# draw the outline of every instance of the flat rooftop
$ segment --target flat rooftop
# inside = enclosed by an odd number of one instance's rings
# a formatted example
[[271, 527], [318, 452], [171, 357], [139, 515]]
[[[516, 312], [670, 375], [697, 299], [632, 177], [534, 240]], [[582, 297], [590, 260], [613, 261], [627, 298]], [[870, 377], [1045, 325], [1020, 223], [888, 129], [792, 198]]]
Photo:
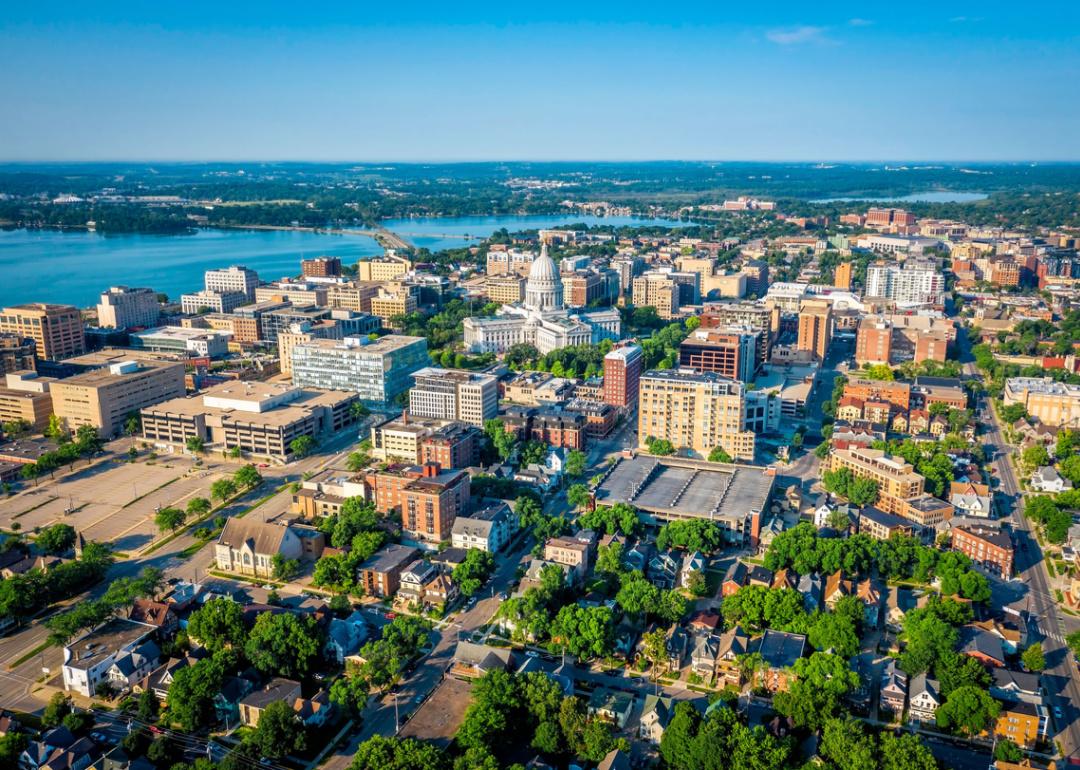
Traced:
[[684, 518], [732, 519], [741, 521], [753, 511], [764, 511], [775, 479], [761, 466], [741, 466], [678, 458], [664, 458], [641, 454], [631, 459], [619, 459], [596, 490], [597, 502], [607, 505], [623, 502], [657, 515]]
[[71, 653], [71, 657], [64, 665], [76, 668], [85, 668], [94, 665], [115, 652], [155, 632], [155, 627], [122, 618], [113, 618], [105, 624], [72, 642], [67, 647]]
[[[356, 397], [352, 392], [297, 389], [294, 397], [289, 401], [258, 411], [251, 409], [215, 405], [215, 396], [224, 400], [231, 399], [227, 388], [236, 388], [236, 383], [227, 383], [211, 389], [204, 394], [172, 399], [144, 409], [145, 413], [184, 416], [211, 415], [227, 415], [238, 421], [264, 425], [288, 425], [307, 416], [315, 407], [332, 407], [345, 400]], [[260, 399], [258, 395], [250, 396], [237, 392], [235, 399], [236, 403], [267, 403], [270, 396]], [[264, 388], [274, 388], [272, 383], [255, 383]], [[206, 396], [212, 397], [209, 404], [204, 401]], [[291, 391], [293, 386], [285, 386]]]

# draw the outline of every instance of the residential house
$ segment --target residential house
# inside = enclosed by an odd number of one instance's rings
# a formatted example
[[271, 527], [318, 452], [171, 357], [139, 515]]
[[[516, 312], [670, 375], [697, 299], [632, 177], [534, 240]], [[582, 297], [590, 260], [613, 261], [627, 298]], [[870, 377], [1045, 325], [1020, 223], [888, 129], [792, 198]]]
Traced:
[[826, 606], [830, 610], [834, 610], [837, 602], [841, 599], [852, 594], [853, 590], [852, 581], [844, 578], [842, 570], [838, 570], [826, 579], [823, 594], [823, 600]]
[[172, 637], [179, 628], [178, 617], [171, 604], [144, 598], [135, 599], [132, 606], [128, 611], [128, 619], [137, 622], [153, 626], [158, 629], [159, 638], [164, 639]]
[[855, 585], [855, 594], [864, 604], [864, 624], [869, 628], [876, 628], [878, 624], [880, 615], [881, 593], [872, 579], [866, 578]]
[[673, 716], [674, 702], [672, 697], [653, 695], [646, 695], [641, 716], [639, 722], [639, 737], [644, 740], [654, 745], [659, 745], [668, 724]]
[[21, 770], [86, 770], [101, 754], [100, 750], [92, 740], [86, 737], [78, 738], [66, 727], [59, 726], [46, 731], [39, 740], [29, 742], [16, 761]]
[[706, 565], [705, 557], [699, 551], [694, 551], [684, 555], [681, 562], [679, 573], [679, 586], [687, 590], [690, 586], [690, 580], [693, 575], [702, 573]]
[[254, 518], [238, 519], [229, 517], [215, 546], [215, 556], [218, 569], [263, 578], [272, 578], [274, 570], [273, 557], [279, 554], [282, 558], [299, 560], [303, 555], [304, 547], [300, 537], [291, 526], [263, 522]]
[[928, 677], [924, 672], [911, 678], [909, 686], [909, 717], [915, 722], [936, 722], [936, 711], [943, 701], [940, 691], [940, 686], [937, 681]]
[[421, 559], [416, 559], [403, 569], [400, 575], [400, 584], [396, 595], [397, 599], [406, 603], [424, 606], [424, 587], [442, 571], [437, 566]]
[[991, 672], [993, 678], [990, 687], [990, 694], [999, 700], [1018, 701], [1024, 701], [1034, 703], [1043, 703], [1045, 696], [1045, 691], [1041, 684], [1041, 676], [1037, 673], [1006, 668], [994, 668]]
[[690, 632], [696, 636], [705, 635], [713, 635], [719, 633], [722, 623], [722, 619], [718, 613], [710, 610], [701, 610], [694, 613], [685, 624]]
[[355, 611], [346, 619], [332, 618], [327, 626], [326, 633], [326, 641], [323, 648], [324, 655], [336, 661], [340, 664], [344, 664], [347, 658], [355, 654], [368, 638], [368, 625], [360, 611]]
[[772, 571], [760, 565], [754, 565], [748, 570], [747, 584], [750, 585], [762, 586], [768, 588], [772, 586], [774, 576]]
[[400, 576], [405, 567], [414, 561], [420, 552], [415, 547], [398, 544], [386, 545], [358, 567], [360, 583], [368, 596], [389, 597], [396, 593], [400, 584]]
[[1069, 480], [1062, 478], [1054, 466], [1045, 466], [1037, 469], [1032, 475], [1030, 481], [1031, 488], [1036, 491], [1054, 493], [1059, 493], [1072, 488], [1072, 484]]
[[717, 676], [717, 683], [736, 687], [740, 687], [742, 683], [742, 672], [740, 666], [740, 657], [749, 652], [750, 637], [737, 625], [721, 635], [718, 642], [715, 664]]
[[957, 509], [957, 515], [970, 516], [980, 518], [990, 518], [993, 510], [992, 493], [988, 485], [969, 482], [951, 482], [948, 501]]
[[1041, 740], [1046, 738], [1049, 725], [1049, 716], [1045, 705], [1022, 701], [1004, 702], [995, 723], [994, 732], [995, 738], [1011, 740], [1023, 749], [1032, 749]]
[[644, 574], [654, 551], [652, 544], [644, 541], [639, 541], [624, 551], [623, 558], [623, 565], [627, 570]]
[[993, 619], [981, 621], [971, 621], [970, 626], [984, 630], [1001, 640], [1002, 647], [1006, 655], [1016, 655], [1022, 647], [1026, 646], [1026, 623], [1015, 623]]
[[593, 691], [588, 703], [588, 713], [602, 720], [612, 723], [620, 730], [625, 729], [633, 708], [634, 698], [632, 694], [619, 690], [615, 690], [604, 687], [600, 687]]
[[509, 670], [511, 655], [510, 650], [471, 642], [459, 641], [456, 646], [453, 661], [453, 669], [456, 674], [473, 678], [478, 678], [490, 671], [498, 669]]
[[330, 701], [328, 691], [321, 690], [310, 698], [297, 697], [291, 704], [294, 712], [299, 720], [308, 728], [318, 728], [324, 726], [329, 720], [333, 713], [333, 707]]
[[797, 590], [802, 594], [804, 608], [807, 613], [811, 613], [820, 610], [822, 604], [823, 588], [823, 582], [821, 577], [815, 573], [809, 573], [800, 577], [797, 586]]
[[240, 722], [244, 725], [253, 728], [257, 727], [262, 713], [272, 702], [283, 701], [291, 704], [301, 697], [301, 686], [299, 682], [283, 678], [273, 678], [261, 688], [248, 694], [240, 700], [239, 705]]
[[904, 619], [907, 613], [916, 607], [916, 598], [910, 589], [890, 585], [886, 600], [886, 608], [885, 625], [887, 629], [896, 633], [902, 631]]
[[898, 715], [903, 713], [908, 689], [908, 676], [897, 664], [895, 659], [889, 657], [882, 672], [879, 696], [879, 701], [881, 706]]
[[691, 664], [693, 672], [707, 680], [711, 679], [716, 670], [717, 660], [720, 647], [720, 637], [713, 635], [701, 635], [696, 638], [691, 655]]
[[[64, 647], [63, 679], [65, 690], [77, 692], [86, 697], [95, 697], [100, 686], [107, 683], [118, 688], [128, 687], [143, 679], [157, 666], [161, 651], [149, 639], [156, 631], [155, 627], [121, 618], [114, 618]], [[118, 668], [114, 664], [123, 661]]]
[[959, 648], [960, 652], [976, 659], [985, 665], [995, 667], [1004, 667], [1006, 657], [1001, 638], [993, 633], [973, 625], [967, 625], [961, 628]]
[[254, 690], [254, 685], [249, 678], [234, 676], [229, 676], [224, 679], [220, 688], [213, 698], [213, 705], [217, 721], [225, 724], [227, 728], [238, 724], [240, 720], [240, 703], [246, 696]]
[[796, 661], [803, 656], [806, 646], [806, 635], [776, 631], [769, 628], [761, 639], [758, 650], [765, 668], [758, 673], [759, 684], [772, 693], [787, 690], [794, 677], [792, 669]]
[[675, 588], [679, 576], [680, 562], [674, 553], [670, 551], [660, 551], [653, 556], [649, 563], [646, 575], [651, 583], [662, 590], [669, 590]]
[[455, 518], [451, 532], [451, 542], [453, 547], [468, 549], [473, 548], [492, 553], [500, 552], [518, 530], [518, 517], [504, 501], [498, 501], [467, 516], [459, 516]]
[[742, 587], [747, 584], [749, 573], [747, 566], [741, 560], [737, 560], [731, 564], [726, 572], [721, 585], [721, 593], [723, 597], [730, 596], [736, 592]]
[[770, 587], [775, 590], [786, 589], [796, 589], [798, 582], [798, 577], [793, 570], [786, 568], [782, 568], [774, 573], [772, 583]]
[[680, 670], [686, 655], [689, 643], [689, 635], [685, 628], [678, 624], [673, 624], [668, 631], [666, 637], [666, 650], [668, 658], [667, 666], [669, 670], [674, 672]]
[[199, 661], [191, 656], [179, 658], [170, 658], [163, 664], [153, 671], [137, 686], [133, 689], [139, 692], [150, 690], [159, 701], [163, 702], [167, 699], [168, 691], [175, 677], [177, 671], [195, 664]]
[[596, 770], [631, 770], [632, 765], [628, 754], [620, 749], [614, 749], [608, 753], [598, 765]]
[[102, 759], [101, 770], [155, 770], [155, 766], [145, 756], [133, 758], [129, 756], [122, 746], [117, 746], [112, 749]]

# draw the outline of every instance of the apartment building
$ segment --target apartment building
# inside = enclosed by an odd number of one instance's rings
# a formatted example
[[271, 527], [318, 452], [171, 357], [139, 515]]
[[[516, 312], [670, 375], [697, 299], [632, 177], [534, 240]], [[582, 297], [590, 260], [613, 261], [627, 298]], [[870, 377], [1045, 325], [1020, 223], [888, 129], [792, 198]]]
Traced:
[[[857, 478], [869, 478], [877, 483], [880, 496], [899, 500], [916, 497], [924, 493], [925, 479], [915, 471], [912, 465], [900, 458], [887, 455], [885, 451], [866, 447], [854, 447], [844, 450], [832, 450], [823, 463], [823, 468], [832, 472], [847, 467]], [[885, 512], [894, 512], [881, 505]]]
[[947, 320], [929, 316], [911, 315], [870, 315], [860, 320], [857, 331], [856, 346], [856, 362], [861, 366], [867, 364], [882, 364], [895, 365], [909, 361], [918, 363], [927, 360], [944, 362], [947, 358], [950, 347], [956, 338], [956, 329], [953, 323]]
[[488, 251], [486, 262], [486, 272], [487, 276], [506, 275], [512, 275], [527, 276], [531, 269], [532, 263], [536, 256], [534, 252], [525, 252], [515, 249], [500, 249], [494, 248]]
[[14, 334], [2, 333], [0, 337], [0, 374], [4, 374], [23, 371], [33, 371], [36, 367], [36, 344], [33, 339]]
[[826, 357], [832, 339], [834, 320], [832, 314], [832, 306], [830, 302], [823, 300], [806, 300], [801, 303], [798, 319], [798, 331], [797, 350], [809, 352], [815, 361], [823, 361]]
[[865, 296], [869, 298], [881, 298], [894, 301], [899, 307], [908, 306], [927, 305], [940, 306], [944, 303], [945, 279], [941, 272], [932, 263], [909, 261], [901, 265], [892, 263], [876, 263], [868, 267]]
[[413, 269], [413, 265], [411, 261], [405, 258], [393, 256], [386, 256], [378, 258], [360, 260], [357, 264], [357, 277], [358, 281], [375, 282], [394, 281], [403, 277]]
[[714, 372], [724, 377], [743, 382], [751, 382], [755, 373], [758, 348], [759, 333], [749, 327], [730, 327], [724, 328], [696, 329], [679, 346], [679, 366], [696, 370]]
[[679, 316], [680, 300], [679, 287], [669, 274], [655, 273], [647, 273], [634, 279], [632, 285], [632, 302], [636, 307], [650, 306], [655, 308], [660, 318], [671, 319]]
[[1076, 427], [1080, 422], [1080, 386], [1058, 382], [1051, 378], [1015, 377], [1006, 380], [1003, 395], [1004, 405], [1022, 404], [1030, 415], [1036, 418], [1045, 425], [1053, 427]]
[[1007, 739], [1024, 749], [1033, 749], [1039, 741], [1047, 737], [1049, 722], [1049, 714], [1044, 704], [1022, 701], [1008, 701], [1003, 703], [994, 725], [994, 734], [997, 739], [1003, 740]]
[[382, 470], [374, 470], [367, 475], [366, 482], [373, 492], [377, 510], [381, 513], [393, 513], [401, 516], [403, 532], [418, 542], [434, 545], [450, 539], [454, 519], [466, 511], [470, 500], [470, 478], [467, 472], [456, 470], [443, 470], [436, 464], [431, 463], [418, 466], [392, 466]]
[[9, 334], [34, 340], [37, 358], [45, 360], [59, 360], [85, 353], [84, 329], [79, 310], [73, 306], [41, 303], [34, 303], [8, 307], [0, 309], [0, 334]]
[[1014, 560], [1014, 547], [1008, 532], [1002, 529], [988, 526], [972, 526], [966, 525], [953, 527], [951, 531], [951, 548], [967, 555], [978, 565], [996, 573], [1006, 580], [1012, 576]]
[[181, 295], [181, 309], [183, 313], [195, 315], [210, 312], [227, 314], [248, 303], [248, 298], [244, 293], [234, 291], [226, 292], [207, 290], [203, 290], [198, 292]]
[[435, 429], [420, 440], [420, 455], [417, 461], [422, 464], [436, 464], [445, 469], [461, 469], [477, 465], [479, 461], [482, 444], [482, 431], [477, 427], [459, 422], [450, 422]]
[[842, 262], [835, 267], [832, 285], [839, 289], [847, 291], [851, 289], [853, 281], [853, 262]]
[[600, 273], [593, 271], [579, 271], [562, 276], [565, 307], [586, 307], [592, 302], [607, 298], [607, 284], [604, 278]]
[[676, 449], [687, 450], [697, 456], [707, 456], [714, 447], [721, 447], [733, 458], [750, 461], [754, 459], [755, 433], [751, 426], [759, 419], [764, 420], [765, 415], [755, 414], [761, 407], [756, 398], [750, 406], [744, 384], [710, 372], [701, 373], [682, 369], [649, 371], [643, 374], [640, 380], [638, 411], [638, 434], [641, 447], [645, 448], [649, 438], [669, 440]]
[[225, 451], [235, 448], [253, 455], [284, 462], [293, 456], [292, 442], [301, 436], [310, 436], [317, 441], [354, 423], [356, 419], [351, 408], [358, 398], [355, 392], [305, 390], [284, 384], [248, 381], [235, 381], [215, 386], [197, 396], [173, 399], [142, 410], [143, 438], [166, 447], [183, 447], [190, 437], [199, 437], [209, 448]]
[[334, 278], [342, 275], [342, 267], [340, 258], [323, 256], [312, 259], [303, 259], [301, 262], [301, 272], [304, 277], [313, 278]]
[[618, 408], [625, 408], [637, 403], [640, 378], [644, 363], [644, 357], [641, 347], [633, 343], [627, 343], [614, 348], [605, 355], [603, 361], [604, 372], [603, 389], [603, 399], [605, 403]]
[[283, 300], [297, 306], [307, 306], [312, 305], [320, 307], [327, 306], [328, 289], [327, 285], [308, 281], [299, 281], [284, 280], [257, 287], [254, 298], [256, 302]]
[[498, 379], [493, 375], [432, 367], [425, 367], [413, 373], [414, 384], [409, 393], [409, 410], [414, 416], [448, 420], [457, 420], [482, 428], [486, 420], [496, 417], [498, 412]]
[[864, 220], [866, 225], [870, 227], [911, 226], [916, 224], [917, 220], [916, 216], [902, 209], [890, 208], [881, 208], [875, 207], [868, 210]]
[[156, 360], [118, 360], [105, 367], [92, 370], [52, 382], [50, 386], [53, 412], [73, 431], [84, 425], [96, 427], [102, 437], [109, 438], [120, 434], [129, 415], [185, 394], [185, 368], [182, 363]]
[[260, 282], [257, 272], [242, 266], [231, 266], [224, 269], [217, 269], [209, 270], [204, 273], [204, 287], [206, 291], [227, 292], [239, 292], [244, 294], [249, 302], [256, 301], [255, 291]]
[[426, 338], [399, 335], [389, 335], [370, 342], [366, 338], [346, 337], [342, 340], [316, 339], [295, 345], [292, 355], [293, 381], [296, 386], [347, 390], [357, 394], [361, 402], [373, 409], [388, 409], [395, 398], [410, 387], [412, 374], [429, 363]]
[[101, 294], [97, 309], [98, 326], [104, 328], [126, 329], [139, 327], [150, 328], [158, 325], [161, 313], [161, 306], [154, 291], [149, 288], [135, 288], [124, 286], [113, 286]]
[[588, 434], [588, 419], [585, 415], [556, 404], [538, 407], [509, 407], [502, 418], [506, 430], [514, 433], [521, 439], [526, 441], [531, 440], [570, 450], [581, 450], [585, 448]]
[[912, 406], [912, 390], [910, 382], [894, 381], [889, 382], [859, 377], [850, 377], [844, 388], [844, 396], [864, 401], [883, 401], [889, 403], [898, 411], [907, 412]]
[[378, 294], [380, 285], [376, 283], [354, 282], [334, 283], [327, 285], [327, 303], [331, 308], [348, 310], [371, 313], [371, 300]]
[[29, 425], [35, 433], [44, 430], [53, 411], [52, 397], [49, 388], [54, 378], [39, 377], [35, 371], [30, 371], [6, 373], [4, 387], [0, 388], [0, 423], [16, 422], [21, 421]]
[[380, 287], [376, 296], [371, 299], [371, 306], [370, 313], [384, 320], [384, 325], [389, 326], [391, 320], [396, 316], [409, 314], [416, 311], [419, 306], [416, 287], [397, 282], [393, 282]]
[[524, 299], [526, 279], [520, 276], [505, 275], [503, 276], [488, 276], [484, 282], [486, 296], [490, 301], [502, 304], [509, 304], [520, 303]]
[[768, 359], [773, 335], [779, 330], [781, 312], [779, 307], [770, 308], [765, 305], [749, 302], [737, 303], [710, 303], [705, 305], [701, 317], [701, 329], [736, 327], [748, 327], [758, 332], [758, 347], [755, 367]]

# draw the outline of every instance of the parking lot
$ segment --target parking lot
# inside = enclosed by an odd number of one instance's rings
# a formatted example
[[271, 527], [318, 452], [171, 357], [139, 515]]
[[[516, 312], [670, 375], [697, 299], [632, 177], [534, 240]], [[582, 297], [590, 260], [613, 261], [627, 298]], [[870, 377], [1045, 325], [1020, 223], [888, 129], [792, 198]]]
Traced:
[[9, 529], [18, 521], [24, 533], [62, 521], [73, 526], [89, 540], [108, 542], [121, 552], [131, 552], [148, 545], [158, 532], [153, 520], [158, 507], [185, 507], [190, 498], [198, 496], [209, 497], [209, 486], [220, 474], [214, 471], [192, 471], [190, 461], [177, 459], [149, 464], [145, 462], [129, 463], [107, 462], [84, 468], [55, 481], [45, 478], [22, 494], [0, 501], [0, 528]]

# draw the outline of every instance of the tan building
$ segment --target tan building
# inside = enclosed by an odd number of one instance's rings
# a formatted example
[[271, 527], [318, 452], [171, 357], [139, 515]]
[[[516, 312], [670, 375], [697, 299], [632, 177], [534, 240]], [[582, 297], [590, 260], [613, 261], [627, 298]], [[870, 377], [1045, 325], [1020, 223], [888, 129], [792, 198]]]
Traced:
[[143, 436], [146, 440], [182, 447], [190, 437], [199, 437], [209, 448], [225, 450], [234, 448], [258, 456], [287, 462], [293, 455], [292, 442], [301, 436], [310, 436], [317, 441], [356, 422], [350, 406], [358, 400], [356, 394], [351, 392], [306, 390], [286, 384], [245, 381], [225, 383], [211, 388], [202, 394], [188, 398], [176, 398], [142, 410]]
[[54, 412], [72, 432], [84, 424], [96, 427], [102, 437], [109, 438], [122, 432], [126, 417], [143, 409], [185, 395], [185, 368], [182, 363], [147, 359], [137, 360], [119, 358], [107, 366], [53, 382], [50, 387]]
[[122, 329], [138, 327], [151, 328], [159, 324], [161, 309], [156, 293], [151, 288], [133, 288], [125, 286], [113, 286], [101, 294], [97, 307], [98, 327]]
[[914, 467], [899, 457], [891, 457], [881, 450], [864, 447], [852, 447], [848, 449], [835, 449], [830, 452], [823, 464], [824, 469], [831, 471], [847, 468], [858, 478], [870, 478], [878, 484], [879, 495], [899, 499], [914, 498], [924, 493], [925, 478], [914, 471]]
[[292, 360], [292, 351], [296, 345], [309, 342], [315, 339], [334, 339], [339, 337], [340, 332], [337, 325], [334, 321], [321, 321], [316, 323], [305, 322], [291, 325], [288, 330], [278, 331], [278, 353], [281, 374], [291, 376], [293, 371]]
[[57, 360], [82, 354], [85, 350], [84, 330], [79, 310], [73, 306], [38, 303], [0, 308], [0, 334], [12, 334], [31, 339], [35, 342], [38, 359]]
[[49, 388], [54, 378], [40, 377], [33, 371], [6, 373], [5, 386], [0, 389], [0, 423], [22, 421], [30, 425], [34, 432], [40, 432], [47, 426], [50, 415], [53, 413], [52, 398]]
[[327, 303], [330, 308], [356, 311], [357, 312], [371, 312], [371, 300], [378, 295], [380, 287], [379, 283], [351, 282], [340, 284], [330, 284], [327, 289]]
[[821, 361], [826, 358], [833, 332], [833, 320], [830, 302], [823, 300], [806, 300], [800, 305], [797, 350], [810, 352], [816, 360]]
[[371, 299], [371, 313], [380, 318], [388, 325], [391, 319], [396, 316], [409, 314], [416, 311], [419, 305], [414, 289], [396, 281], [381, 288], [376, 296]]
[[490, 301], [505, 304], [521, 303], [524, 298], [526, 278], [518, 276], [501, 275], [503, 276], [489, 276], [484, 280], [485, 293]]
[[679, 312], [679, 287], [671, 278], [662, 274], [655, 273], [639, 276], [633, 280], [632, 289], [632, 303], [637, 307], [651, 306], [655, 308], [660, 318], [669, 319], [676, 317]]
[[250, 518], [245, 520], [229, 518], [215, 546], [215, 558], [217, 569], [263, 578], [273, 577], [273, 556], [279, 555], [287, 559], [300, 559], [304, 554], [302, 539], [293, 527], [265, 522]]
[[638, 435], [641, 448], [645, 448], [649, 438], [669, 440], [676, 449], [688, 449], [698, 456], [706, 456], [716, 447], [721, 447], [733, 458], [750, 461], [754, 460], [755, 434], [747, 420], [747, 394], [742, 383], [721, 377], [712, 372], [696, 373], [685, 371], [659, 370], [641, 374], [639, 389], [639, 416]]
[[495, 418], [498, 413], [498, 379], [492, 375], [461, 370], [426, 367], [413, 372], [414, 384], [409, 393], [409, 412], [419, 417], [449, 420], [456, 420], [482, 428], [486, 420]]
[[1022, 404], [1029, 414], [1048, 426], [1055, 427], [1075, 427], [1080, 425], [1080, 386], [1058, 382], [1050, 378], [1017, 377], [1006, 379], [1003, 395], [1004, 405]]
[[306, 306], [313, 305], [321, 307], [327, 306], [328, 289], [326, 285], [304, 282], [281, 281], [276, 283], [260, 286], [255, 289], [255, 303], [274, 301], [287, 301], [296, 306]]
[[842, 290], [850, 290], [852, 285], [853, 273], [853, 262], [842, 262], [836, 266], [834, 271], [833, 286]]
[[544, 545], [544, 560], [569, 567], [577, 574], [578, 578], [583, 578], [587, 573], [590, 565], [591, 547], [588, 541], [572, 536], [550, 538]]
[[370, 435], [371, 441], [371, 458], [391, 463], [402, 462], [419, 465], [422, 459], [422, 446], [424, 439], [432, 434], [436, 428], [447, 423], [441, 420], [418, 418], [405, 412], [400, 419], [396, 419], [372, 426]]
[[748, 282], [748, 275], [742, 272], [734, 273], [716, 272], [716, 260], [712, 257], [689, 256], [677, 258], [676, 263], [679, 271], [698, 274], [699, 278], [700, 293], [702, 297], [714, 296], [721, 298], [741, 298], [746, 294]]
[[408, 259], [392, 256], [361, 260], [357, 263], [357, 277], [358, 281], [376, 282], [391, 281], [399, 279], [412, 270], [413, 266]]
[[1020, 701], [1002, 703], [1002, 707], [994, 725], [994, 734], [997, 739], [1007, 739], [1024, 749], [1033, 749], [1041, 738], [1045, 738], [1049, 719], [1045, 706], [1041, 703], [1033, 703]]
[[2, 333], [0, 337], [0, 374], [24, 371], [32, 371], [36, 369], [36, 345], [32, 339], [18, 335]]

